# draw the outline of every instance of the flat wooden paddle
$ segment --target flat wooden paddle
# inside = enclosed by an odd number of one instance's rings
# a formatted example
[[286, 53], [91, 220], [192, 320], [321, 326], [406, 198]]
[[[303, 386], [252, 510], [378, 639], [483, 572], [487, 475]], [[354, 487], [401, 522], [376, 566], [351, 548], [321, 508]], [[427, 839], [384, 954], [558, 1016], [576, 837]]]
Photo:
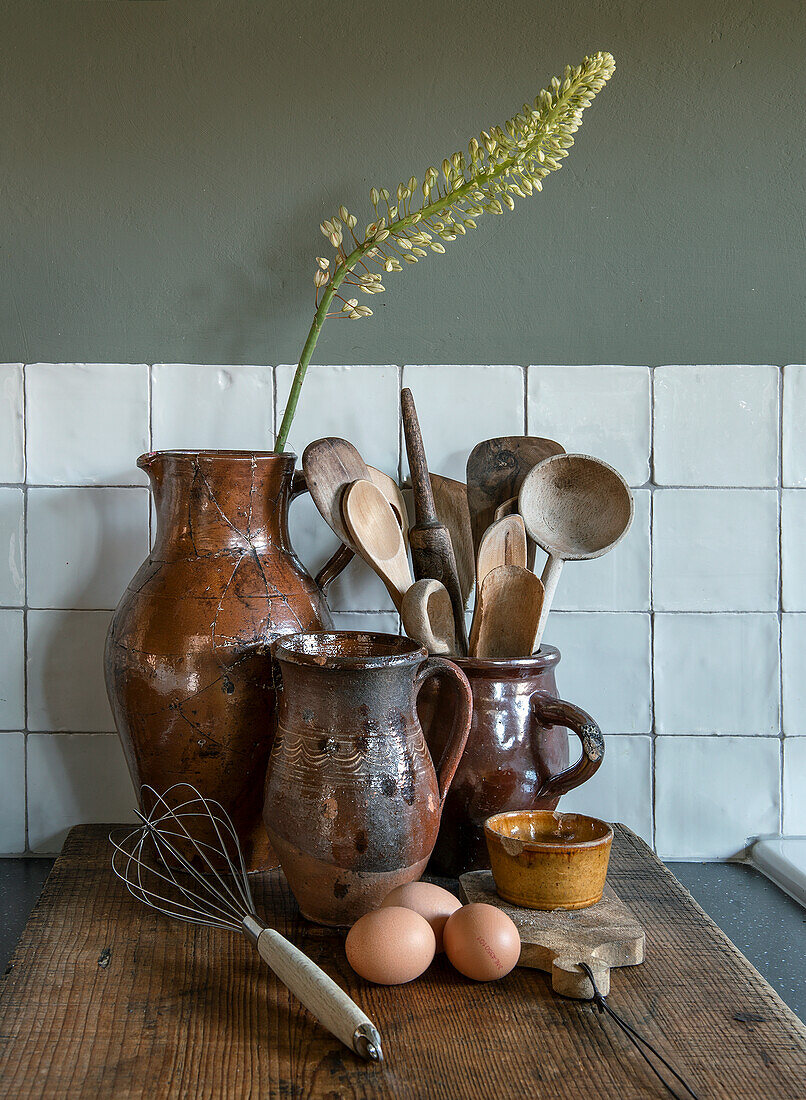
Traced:
[[302, 466], [310, 494], [318, 510], [330, 527], [348, 547], [355, 551], [355, 546], [343, 522], [341, 506], [342, 495], [347, 486], [358, 480], [372, 481], [372, 475], [357, 449], [346, 440], [335, 437], [325, 437], [308, 444], [303, 453]]
[[411, 475], [415, 515], [415, 525], [409, 529], [409, 536], [415, 579], [430, 578], [442, 581], [448, 591], [453, 609], [456, 634], [460, 655], [467, 653], [467, 634], [464, 617], [464, 603], [459, 582], [455, 556], [448, 527], [438, 521], [423, 443], [413, 397], [410, 389], [404, 388], [401, 393], [401, 402], [404, 433]]
[[357, 551], [383, 581], [398, 611], [401, 607], [402, 599], [412, 582], [408, 559], [401, 529], [394, 511], [382, 491], [370, 481], [358, 480], [347, 487], [342, 496], [342, 512], [344, 524]]
[[476, 574], [476, 582], [479, 589], [488, 573], [501, 565], [516, 565], [522, 568], [527, 568], [527, 542], [525, 526], [521, 515], [516, 514], [506, 516], [494, 522], [487, 530], [481, 540], [477, 557]]
[[547, 457], [564, 452], [564, 448], [555, 441], [539, 437], [525, 436], [496, 437], [482, 442], [474, 447], [467, 461], [467, 495], [474, 549], [476, 554], [483, 534], [493, 521], [497, 507], [518, 494], [523, 480], [532, 468]]
[[409, 520], [407, 507], [401, 491], [396, 481], [388, 475], [370, 465], [368, 468], [371, 481], [378, 487], [387, 499], [396, 515], [403, 534], [404, 543], [408, 548], [408, 536]]
[[456, 562], [458, 577], [463, 600], [466, 605], [475, 580], [475, 559], [465, 483], [430, 472], [430, 477], [437, 519], [446, 526], [449, 532]]
[[430, 578], [424, 578], [415, 582], [404, 595], [401, 606], [401, 615], [405, 632], [409, 637], [425, 646], [431, 655], [456, 655], [455, 629], [452, 605], [447, 590], [442, 583]]
[[[518, 514], [518, 497], [516, 496], [508, 499], [497, 507], [494, 514], [494, 519], [499, 520], [507, 516]], [[526, 565], [530, 570], [534, 570], [537, 546], [536, 542], [527, 534], [526, 538], [527, 546], [527, 560]]]
[[531, 656], [543, 601], [543, 584], [531, 571], [516, 565], [501, 565], [487, 574], [477, 594], [470, 636], [469, 651], [471, 657], [503, 659]]

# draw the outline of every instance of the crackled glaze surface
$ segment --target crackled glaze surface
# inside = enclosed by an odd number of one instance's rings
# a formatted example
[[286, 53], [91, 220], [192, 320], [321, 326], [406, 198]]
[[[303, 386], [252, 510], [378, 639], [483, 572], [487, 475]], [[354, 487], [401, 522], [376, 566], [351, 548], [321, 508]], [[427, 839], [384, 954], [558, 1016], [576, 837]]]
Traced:
[[105, 668], [109, 698], [135, 787], [147, 782], [161, 792], [179, 780], [191, 783], [207, 796], [221, 801], [235, 821], [250, 869], [276, 865], [260, 820], [263, 780], [272, 742], [275, 696], [268, 647], [279, 635], [330, 626], [330, 617], [322, 594], [296, 557], [288, 540], [287, 511], [292, 492], [295, 456], [239, 452], [153, 452], [137, 462], [150, 476], [158, 520], [154, 547], [120, 601], [107, 638]]

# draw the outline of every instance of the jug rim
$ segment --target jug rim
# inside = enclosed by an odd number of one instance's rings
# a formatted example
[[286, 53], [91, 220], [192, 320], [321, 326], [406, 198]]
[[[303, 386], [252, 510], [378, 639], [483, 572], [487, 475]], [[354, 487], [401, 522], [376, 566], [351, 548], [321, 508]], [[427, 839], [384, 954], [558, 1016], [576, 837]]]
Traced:
[[465, 656], [452, 655], [448, 658], [462, 669], [468, 668], [477, 672], [488, 672], [492, 674], [506, 672], [537, 673], [556, 666], [561, 658], [560, 651], [554, 646], [542, 644], [538, 652], [527, 657], [513, 658], [484, 658]]
[[293, 459], [296, 464], [298, 457], [294, 451], [285, 451], [281, 453], [258, 450], [202, 449], [195, 450], [189, 449], [169, 449], [157, 449], [143, 453], [138, 458], [136, 462], [137, 467], [143, 469], [156, 458], [193, 459], [209, 457], [217, 457], [224, 458], [230, 461], [252, 461], [256, 459]]
[[[302, 632], [281, 637], [272, 645], [272, 652], [275, 658], [285, 662], [313, 668], [339, 670], [353, 670], [384, 669], [421, 663], [428, 655], [426, 648], [408, 637], [372, 631], [332, 631]], [[346, 643], [347, 652], [338, 652], [337, 647]], [[387, 652], [369, 652], [374, 647]], [[362, 648], [368, 651], [362, 654]]]

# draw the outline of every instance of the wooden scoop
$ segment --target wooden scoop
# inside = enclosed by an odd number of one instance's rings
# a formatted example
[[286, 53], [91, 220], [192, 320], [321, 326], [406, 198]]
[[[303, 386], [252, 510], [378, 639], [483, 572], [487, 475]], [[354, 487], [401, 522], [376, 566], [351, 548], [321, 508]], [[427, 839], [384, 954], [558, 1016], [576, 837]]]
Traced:
[[431, 655], [456, 655], [456, 641], [453, 611], [449, 594], [442, 583], [429, 577], [414, 582], [404, 595], [401, 606], [401, 613], [404, 629], [408, 636], [426, 647]]
[[467, 494], [474, 547], [476, 554], [484, 533], [493, 521], [497, 507], [519, 493], [523, 480], [532, 468], [549, 456], [564, 452], [564, 448], [555, 441], [539, 437], [525, 436], [511, 436], [490, 439], [481, 442], [474, 447], [467, 461]]
[[488, 573], [501, 565], [516, 565], [522, 568], [527, 568], [527, 544], [525, 527], [521, 515], [507, 515], [493, 523], [484, 534], [479, 547], [476, 570], [476, 582], [479, 589]]
[[488, 572], [477, 594], [469, 644], [469, 656], [483, 658], [513, 658], [529, 656], [537, 630], [543, 602], [543, 583], [531, 571], [516, 565], [502, 565]]
[[403, 596], [413, 583], [402, 533], [393, 509], [380, 489], [370, 481], [358, 480], [347, 487], [342, 496], [342, 516], [351, 542], [361, 556], [380, 577], [389, 591], [396, 608], [400, 610]]
[[601, 460], [578, 454], [561, 454], [548, 458], [532, 469], [523, 482], [519, 496], [519, 510], [524, 520], [527, 532], [549, 556], [542, 577], [545, 593], [543, 607], [534, 643], [535, 652], [539, 648], [548, 614], [563, 564], [566, 560], [586, 560], [601, 556], [609, 551], [624, 537], [632, 521], [633, 499], [630, 490], [619, 473]]
[[400, 489], [396, 481], [388, 475], [373, 467], [368, 467], [370, 479], [381, 491], [388, 501], [394, 511], [403, 534], [404, 543], [408, 548], [408, 538], [409, 520], [407, 507]]

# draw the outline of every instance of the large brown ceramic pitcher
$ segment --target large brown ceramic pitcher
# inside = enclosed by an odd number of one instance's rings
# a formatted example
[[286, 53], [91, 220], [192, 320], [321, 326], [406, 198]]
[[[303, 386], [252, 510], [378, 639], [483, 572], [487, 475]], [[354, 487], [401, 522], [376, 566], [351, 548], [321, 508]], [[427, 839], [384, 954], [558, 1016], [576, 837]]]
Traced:
[[[269, 837], [304, 916], [322, 924], [345, 926], [378, 906], [394, 887], [418, 879], [425, 868], [437, 838], [442, 808], [466, 741], [470, 722], [471, 701], [468, 680], [449, 660], [428, 657], [426, 650], [411, 640], [392, 635], [340, 632], [301, 635], [279, 640], [274, 649], [282, 681], [278, 711], [277, 733], [268, 769], [264, 815]], [[423, 684], [438, 676], [455, 701], [455, 712], [435, 767], [416, 714], [415, 703]]]
[[[593, 776], [604, 757], [604, 739], [596, 722], [581, 708], [557, 698], [555, 670], [561, 655], [555, 647], [543, 644], [539, 653], [527, 658], [494, 660], [471, 658], [453, 658], [469, 680], [473, 698], [473, 719], [467, 745], [444, 806], [441, 828], [429, 869], [438, 874], [457, 876], [467, 871], [490, 867], [483, 831], [484, 821], [493, 814], [513, 809], [555, 809], [561, 796]], [[419, 711], [428, 744], [435, 757], [441, 752], [453, 720], [453, 700], [437, 685], [429, 686], [420, 696]], [[582, 752], [576, 763], [569, 768], [568, 728], [579, 738]]]
[[303, 476], [295, 472], [294, 454], [210, 451], [163, 451], [143, 455], [137, 463], [150, 477], [157, 519], [153, 548], [119, 603], [108, 633], [105, 658], [107, 691], [134, 785], [149, 784], [161, 793], [178, 781], [192, 783], [207, 797], [221, 801], [235, 822], [250, 870], [276, 865], [261, 822], [263, 781], [272, 741], [275, 698], [269, 646], [279, 635], [332, 626], [322, 588], [353, 556], [342, 547], [313, 581], [295, 555], [288, 537], [287, 512], [291, 499], [306, 489]]

